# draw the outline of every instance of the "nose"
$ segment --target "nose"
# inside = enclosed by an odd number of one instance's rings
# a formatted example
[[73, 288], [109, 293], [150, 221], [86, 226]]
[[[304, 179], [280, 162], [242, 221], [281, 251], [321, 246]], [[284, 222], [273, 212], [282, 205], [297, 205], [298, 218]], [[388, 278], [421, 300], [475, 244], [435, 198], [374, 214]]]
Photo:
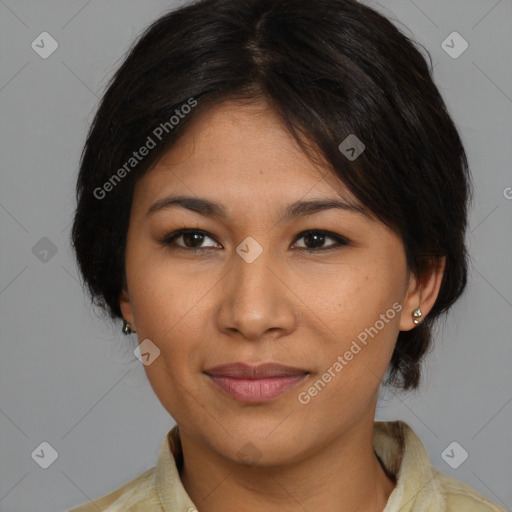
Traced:
[[272, 261], [271, 251], [265, 250], [250, 263], [236, 253], [233, 256], [233, 266], [224, 279], [217, 318], [219, 329], [226, 334], [250, 341], [258, 341], [272, 337], [276, 338], [289, 334], [296, 328], [297, 320], [297, 303], [300, 299], [293, 293], [293, 286], [291, 274], [275, 261]]

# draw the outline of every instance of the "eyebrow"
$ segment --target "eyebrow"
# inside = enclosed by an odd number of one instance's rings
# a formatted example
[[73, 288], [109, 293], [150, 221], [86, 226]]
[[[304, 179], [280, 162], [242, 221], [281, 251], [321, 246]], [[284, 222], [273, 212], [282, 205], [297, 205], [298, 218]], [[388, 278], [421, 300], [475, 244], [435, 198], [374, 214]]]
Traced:
[[[217, 217], [223, 219], [228, 219], [228, 212], [222, 204], [203, 198], [179, 195], [165, 197], [157, 201], [150, 207], [146, 213], [146, 217], [158, 211], [168, 210], [177, 207], [181, 207], [198, 213], [207, 217]], [[367, 211], [361, 206], [334, 199], [318, 199], [320, 200], [297, 201], [288, 205], [282, 213], [280, 220], [289, 220], [313, 214], [330, 209], [339, 209], [360, 214], [368, 218], [371, 218]]]

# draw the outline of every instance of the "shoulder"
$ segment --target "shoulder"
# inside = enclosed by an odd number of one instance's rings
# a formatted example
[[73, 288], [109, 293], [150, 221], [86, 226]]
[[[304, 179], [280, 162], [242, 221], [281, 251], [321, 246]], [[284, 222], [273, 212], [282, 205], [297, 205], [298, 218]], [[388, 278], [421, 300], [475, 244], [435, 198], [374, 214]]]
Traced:
[[117, 489], [104, 496], [83, 504], [70, 510], [69, 512], [140, 512], [148, 510], [148, 505], [152, 505], [151, 510], [159, 511], [160, 503], [155, 484], [155, 468], [151, 468]]
[[491, 501], [466, 484], [440, 471], [432, 465], [428, 454], [421, 440], [411, 427], [400, 419], [396, 421], [375, 422], [374, 429], [374, 448], [385, 469], [397, 479], [396, 487], [391, 494], [386, 512], [398, 511], [409, 512], [416, 510], [430, 510], [438, 512], [505, 512], [507, 511]]
[[467, 512], [506, 512], [505, 509], [492, 502], [479, 493], [474, 489], [466, 484], [453, 478], [433, 467], [431, 469], [438, 484], [438, 490], [443, 495], [446, 505], [446, 511], [457, 510]]
[[68, 512], [146, 512], [150, 510], [154, 512], [164, 512], [164, 505], [169, 510], [179, 508], [185, 503], [188, 508], [193, 508], [193, 504], [188, 497], [180, 481], [179, 470], [176, 464], [176, 460], [181, 461], [181, 447], [178, 429], [176, 425], [165, 435], [160, 446], [157, 464], [110, 493], [99, 498], [90, 501], [72, 509]]

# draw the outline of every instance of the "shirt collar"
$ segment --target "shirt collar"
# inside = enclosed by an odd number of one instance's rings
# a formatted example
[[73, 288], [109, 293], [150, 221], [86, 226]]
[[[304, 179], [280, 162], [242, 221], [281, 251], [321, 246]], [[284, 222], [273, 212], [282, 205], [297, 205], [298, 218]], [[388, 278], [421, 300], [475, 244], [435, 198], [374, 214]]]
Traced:
[[378, 421], [374, 422], [373, 446], [386, 469], [394, 475], [396, 480], [396, 486], [390, 495], [386, 506], [383, 512], [427, 512], [433, 510], [443, 512], [446, 508], [446, 504], [434, 471], [433, 473], [428, 454], [420, 439], [406, 422], [398, 421]]
[[[428, 512], [429, 510], [444, 511], [446, 506], [430, 463], [428, 455], [421, 441], [409, 425], [402, 421], [374, 421], [373, 447], [383, 465], [396, 479], [396, 486], [390, 495], [386, 506], [383, 512]], [[156, 471], [156, 486], [162, 509], [166, 512], [188, 512], [196, 508], [183, 486], [179, 474], [183, 461], [183, 457], [178, 427], [176, 424], [165, 436], [160, 449]]]
[[162, 509], [166, 512], [189, 512], [196, 510], [195, 506], [183, 486], [180, 478], [179, 471], [183, 463], [183, 457], [178, 424], [168, 432], [163, 441], [160, 449], [156, 471], [156, 482], [157, 492], [161, 503]]

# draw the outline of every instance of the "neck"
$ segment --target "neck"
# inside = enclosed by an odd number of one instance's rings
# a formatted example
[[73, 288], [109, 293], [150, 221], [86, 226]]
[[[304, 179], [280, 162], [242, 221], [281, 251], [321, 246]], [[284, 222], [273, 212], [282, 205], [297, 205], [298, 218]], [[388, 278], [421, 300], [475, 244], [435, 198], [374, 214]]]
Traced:
[[296, 460], [278, 465], [259, 464], [247, 465], [226, 458], [203, 444], [197, 442], [180, 429], [184, 461], [180, 476], [184, 487], [191, 499], [201, 512], [261, 511], [272, 512], [315, 510], [326, 512], [382, 512], [396, 483], [393, 476], [386, 474], [373, 450], [373, 416], [355, 424], [324, 446], [316, 449], [315, 453], [303, 454]]

